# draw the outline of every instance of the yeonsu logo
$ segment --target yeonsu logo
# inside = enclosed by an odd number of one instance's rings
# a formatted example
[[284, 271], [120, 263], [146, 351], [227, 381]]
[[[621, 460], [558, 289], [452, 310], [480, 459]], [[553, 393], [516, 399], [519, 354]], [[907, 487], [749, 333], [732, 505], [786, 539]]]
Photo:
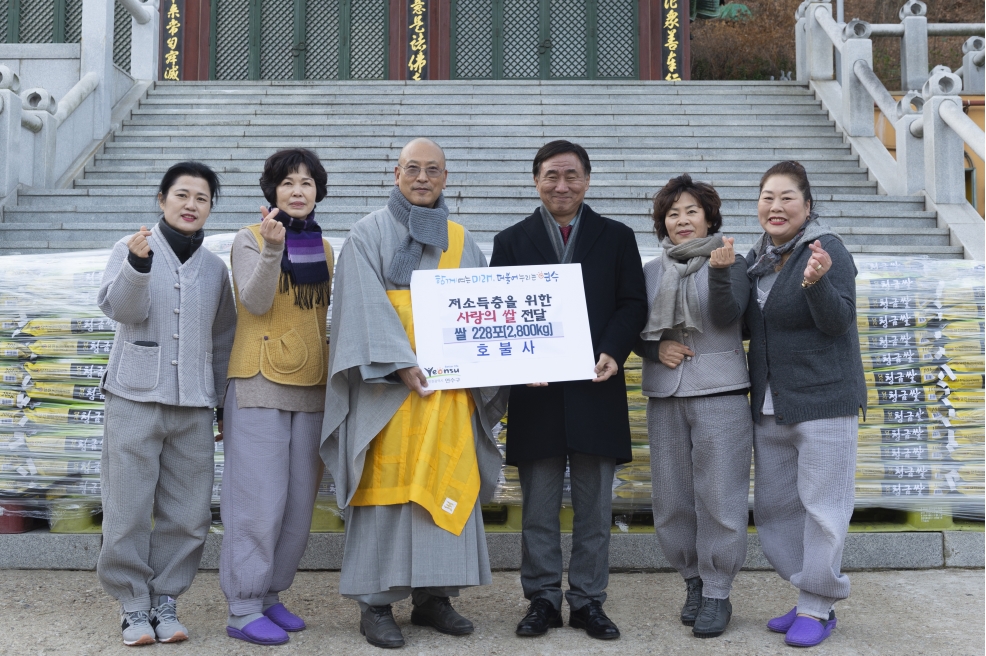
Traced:
[[427, 378], [450, 375], [457, 375], [460, 373], [458, 365], [446, 365], [440, 368], [424, 367]]

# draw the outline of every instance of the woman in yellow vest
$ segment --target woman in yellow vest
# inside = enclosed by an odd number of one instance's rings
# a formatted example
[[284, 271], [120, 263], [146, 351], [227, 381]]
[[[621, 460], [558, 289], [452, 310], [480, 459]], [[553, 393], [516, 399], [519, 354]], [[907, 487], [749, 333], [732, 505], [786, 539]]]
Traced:
[[317, 156], [307, 149], [287, 149], [268, 157], [259, 183], [271, 208], [261, 207], [262, 222], [242, 229], [234, 239], [231, 260], [238, 319], [229, 369], [225, 424], [225, 466], [222, 483], [221, 506], [224, 534], [220, 562], [220, 583], [229, 605], [228, 636], [257, 644], [283, 644], [289, 640], [287, 632], [304, 630], [305, 622], [282, 605], [277, 595], [290, 586], [307, 543], [314, 502], [323, 466], [318, 452], [323, 415], [328, 356], [326, 322], [334, 255], [314, 217], [315, 204], [325, 198], [327, 175]]

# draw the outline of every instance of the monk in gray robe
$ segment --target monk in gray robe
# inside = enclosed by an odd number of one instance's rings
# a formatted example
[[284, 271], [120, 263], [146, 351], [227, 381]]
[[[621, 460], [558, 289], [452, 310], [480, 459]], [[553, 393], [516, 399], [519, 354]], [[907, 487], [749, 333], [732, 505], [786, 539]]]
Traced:
[[473, 632], [473, 624], [453, 609], [448, 598], [458, 596], [460, 588], [492, 583], [480, 503], [491, 500], [502, 461], [491, 430], [505, 412], [507, 388], [431, 391], [416, 359], [409, 287], [412, 271], [487, 266], [486, 259], [467, 230], [450, 220], [442, 193], [447, 179], [443, 149], [428, 139], [415, 139], [402, 149], [388, 205], [356, 222], [343, 246], [336, 268], [329, 368], [321, 453], [335, 480], [338, 504], [345, 511], [346, 537], [340, 584], [341, 594], [358, 602], [361, 611], [360, 630], [370, 644], [381, 647], [401, 647], [405, 642], [392, 614], [391, 604], [410, 595], [413, 603], [411, 621], [456, 636]]

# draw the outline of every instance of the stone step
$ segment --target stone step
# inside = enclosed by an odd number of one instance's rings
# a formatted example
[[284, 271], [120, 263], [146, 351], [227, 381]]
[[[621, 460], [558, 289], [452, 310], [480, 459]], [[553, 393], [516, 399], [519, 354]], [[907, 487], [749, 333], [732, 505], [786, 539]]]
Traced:
[[[72, 251], [102, 249], [110, 247], [111, 243], [100, 241], [84, 241], [76, 239], [52, 239], [30, 242], [30, 246], [9, 245], [0, 241], [0, 255], [42, 254]], [[866, 245], [846, 244], [849, 253], [858, 254], [910, 257], [915, 256], [915, 247], [908, 245], [896, 245], [888, 244]], [[959, 246], [927, 246], [920, 249], [920, 254], [935, 258], [948, 259], [963, 259], [963, 248]], [[653, 251], [659, 247], [655, 236], [644, 240], [638, 235], [638, 245], [642, 252]], [[752, 243], [736, 246], [741, 251], [748, 250]], [[492, 239], [493, 235], [476, 234], [477, 239], [484, 238]], [[483, 251], [488, 253], [491, 249], [488, 245]], [[336, 235], [325, 235], [330, 238]]]
[[[289, 142], [295, 140], [300, 145], [321, 147], [366, 148], [401, 148], [412, 136], [370, 135], [348, 137], [314, 134], [305, 136], [295, 127], [279, 129], [271, 127], [256, 131], [239, 128], [220, 129], [214, 128], [202, 135], [184, 134], [168, 131], [126, 132], [115, 135], [114, 144], [138, 144], [151, 147], [196, 146], [211, 145], [228, 148], [239, 139], [246, 139], [251, 147], [265, 146], [275, 148], [289, 147]], [[534, 152], [547, 141], [566, 138], [575, 139], [591, 153], [596, 148], [612, 148], [616, 146], [635, 148], [750, 148], [750, 138], [727, 135], [711, 136], [700, 133], [685, 135], [647, 136], [628, 134], [606, 137], [593, 135], [577, 136], [570, 133], [553, 133], [546, 131], [541, 137], [524, 137], [485, 135], [452, 136], [441, 139], [443, 146], [486, 148], [488, 156], [489, 141], [494, 138], [501, 147], [522, 148]], [[831, 135], [788, 135], [764, 138], [774, 149], [848, 149], [841, 136]]]
[[[101, 187], [23, 192], [18, 196], [18, 205], [7, 208], [8, 212], [42, 206], [63, 209], [78, 207], [105, 207], [111, 212], [116, 206], [128, 211], [155, 207], [156, 185], [150, 184], [145, 187]], [[825, 214], [845, 212], [849, 215], [892, 215], [902, 212], [914, 212], [935, 215], [924, 211], [924, 201], [919, 197], [883, 196], [875, 194], [825, 194], [816, 189], [815, 200]], [[447, 202], [468, 207], [478, 201], [488, 205], [491, 198], [496, 202], [539, 202], [530, 184], [511, 188], [497, 185], [488, 187], [470, 186], [453, 187], [448, 190]], [[630, 202], [635, 206], [650, 206], [654, 187], [646, 186], [631, 193], [625, 191], [628, 185], [614, 185], [610, 188], [601, 183], [588, 190], [587, 202], [605, 206], [612, 202]], [[391, 182], [374, 188], [364, 185], [350, 188], [331, 187], [329, 199], [321, 204], [324, 208], [337, 207], [343, 199], [359, 205], [385, 203]], [[257, 186], [227, 186], [223, 190], [217, 208], [253, 210], [263, 199]], [[732, 187], [720, 186], [719, 191], [724, 211], [756, 214], [756, 193], [747, 187]]]
[[392, 101], [423, 100], [434, 102], [438, 99], [477, 98], [512, 98], [519, 101], [528, 98], [544, 101], [564, 99], [576, 99], [588, 102], [611, 99], [658, 98], [663, 103], [704, 97], [727, 98], [767, 98], [779, 100], [814, 100], [814, 94], [803, 85], [785, 88], [761, 86], [713, 87], [699, 83], [684, 89], [677, 90], [658, 85], [644, 84], [615, 85], [611, 87], [584, 85], [580, 83], [553, 86], [476, 84], [472, 85], [454, 84], [415, 88], [385, 83], [377, 85], [359, 82], [349, 86], [338, 84], [316, 84], [308, 86], [272, 86], [264, 89], [229, 86], [222, 84], [205, 89], [190, 87], [182, 89], [168, 89], [157, 85], [151, 97], [160, 101], [168, 98], [173, 100], [224, 97], [229, 99], [240, 98], [247, 102], [256, 102], [272, 98], [306, 98], [331, 97], [343, 98], [350, 102], [363, 102], [369, 99], [384, 98]]
[[[18, 200], [27, 202], [42, 198], [62, 199], [69, 202], [75, 199], [112, 197], [112, 204], [119, 204], [121, 196], [136, 203], [144, 203], [144, 198], [151, 199], [156, 197], [157, 185], [153, 180], [142, 185], [98, 186], [90, 188], [82, 188], [50, 190], [23, 190], [18, 192]], [[860, 204], [861, 208], [878, 207], [902, 208], [912, 210], [925, 208], [923, 197], [912, 196], [885, 196], [872, 193], [865, 189], [860, 193], [823, 193], [822, 187], [813, 188], [813, 196], [817, 203], [841, 203]], [[467, 192], [475, 197], [481, 194], [491, 198], [508, 198], [515, 197], [537, 199], [531, 180], [516, 185], [512, 188], [499, 184], [485, 186], [475, 185], [450, 187], [447, 191], [447, 197], [453, 201]], [[603, 181], [593, 184], [587, 195], [588, 200], [603, 198], [645, 198], [650, 200], [652, 187], [643, 184], [636, 192], [636, 196], [613, 192], [639, 184], [634, 180], [618, 184]], [[230, 201], [249, 202], [262, 197], [258, 185], [227, 185], [223, 188], [221, 197]], [[726, 185], [717, 190], [723, 202], [756, 203], [756, 191], [751, 192], [746, 185]], [[379, 194], [379, 198], [386, 200], [392, 181], [380, 185], [382, 193], [364, 185], [352, 186], [353, 194], [368, 195]], [[332, 189], [337, 192], [345, 187], [341, 185]]]
[[[74, 181], [76, 188], [105, 187], [132, 187], [137, 195], [156, 196], [159, 181], [152, 179], [142, 182], [131, 179], [112, 178], [96, 179], [88, 178]], [[869, 190], [875, 193], [875, 183], [864, 179], [852, 180], [845, 179], [829, 182], [823, 181], [812, 185], [812, 190], [817, 190], [820, 194], [844, 192], [851, 189], [859, 194]], [[611, 180], [603, 179], [591, 182], [593, 187], [640, 188], [651, 193], [655, 192], [659, 187], [653, 181], [643, 180]], [[752, 179], [742, 180], [733, 180], [725, 179], [716, 181], [721, 197], [725, 197], [723, 191], [730, 186], [745, 189], [743, 198], [757, 198], [757, 181]], [[506, 178], [495, 182], [494, 189], [516, 187], [531, 189], [533, 195], [533, 185], [531, 178]], [[238, 186], [257, 189], [257, 179], [252, 177], [244, 179], [241, 183], [230, 182], [228, 187]], [[378, 179], [377, 187], [389, 189], [393, 184], [393, 179], [383, 172]], [[327, 182], [328, 186], [349, 185], [345, 180], [334, 179]], [[448, 190], [447, 195], [454, 196], [458, 191], [454, 183]], [[372, 183], [366, 183], [359, 186], [365, 188]]]
[[789, 131], [811, 128], [832, 130], [833, 122], [824, 116], [779, 116], [766, 123], [760, 115], [705, 115], [685, 116], [674, 114], [653, 114], [630, 117], [612, 114], [600, 115], [566, 116], [563, 120], [537, 116], [483, 116], [467, 117], [438, 115], [425, 118], [409, 114], [397, 117], [390, 115], [377, 119], [359, 115], [345, 116], [322, 111], [300, 112], [266, 112], [252, 109], [248, 112], [224, 111], [222, 116], [216, 116], [215, 112], [199, 115], [178, 111], [166, 116], [138, 114], [122, 122], [123, 130], [171, 129], [175, 126], [189, 127], [282, 125], [289, 123], [299, 126], [356, 130], [407, 129], [414, 128], [417, 133], [427, 132], [429, 128], [442, 127], [444, 134], [446, 128], [482, 128], [499, 129], [509, 133], [511, 129], [527, 131], [536, 128], [544, 129], [547, 125], [562, 128], [582, 127], [604, 132], [615, 127], [638, 130], [659, 128], [672, 129], [732, 126], [739, 128], [764, 127], [774, 129], [781, 126]]
[[[490, 185], [511, 187], [517, 185], [532, 186], [531, 172], [522, 173], [515, 165], [511, 170], [461, 170], [457, 168], [449, 172], [448, 185], [452, 188], [463, 186]], [[610, 170], [605, 167], [594, 168], [591, 177], [591, 186], [620, 187], [623, 181], [634, 182], [628, 189], [635, 189], [640, 186], [653, 187], [656, 180], [664, 181], [681, 173], [683, 169], [669, 168], [662, 170]], [[85, 168], [86, 180], [115, 180], [126, 174], [135, 184], [158, 183], [167, 169], [165, 166], [135, 170], [129, 167], [98, 166]], [[328, 170], [329, 184], [351, 186], [365, 184], [394, 184], [393, 167], [376, 165], [375, 170], [359, 171]], [[757, 188], [762, 171], [708, 173], [691, 171], [693, 179], [714, 185], [731, 186], [742, 185]], [[263, 168], [255, 164], [245, 170], [239, 167], [215, 167], [223, 185], [256, 185]], [[815, 187], [852, 182], [863, 182], [876, 187], [868, 179], [864, 169], [854, 172], [821, 172], [811, 175], [811, 185]]]
[[[539, 105], [511, 105], [510, 117], [523, 117], [527, 120], [575, 121], [587, 119], [608, 119], [618, 116], [622, 118], [632, 117], [637, 120], [677, 117], [690, 120], [706, 120], [756, 122], [758, 117], [768, 115], [772, 118], [796, 118], [830, 121], [828, 113], [819, 106], [805, 105], [792, 105], [742, 110], [730, 107], [729, 114], [723, 115], [719, 106], [700, 105], [667, 105], [654, 104], [623, 107], [616, 111], [604, 111], [591, 105], [571, 108], [563, 115], [545, 109]], [[440, 116], [423, 115], [418, 106], [353, 104], [347, 106], [337, 103], [325, 115], [339, 120], [368, 121], [381, 116], [395, 118], [414, 117], [429, 124], [447, 118], [453, 120], [479, 120], [496, 121], [500, 115], [481, 107], [451, 105], [435, 103], [442, 108]], [[215, 106], [211, 105], [207, 108], [196, 108], [184, 103], [150, 103], [143, 101], [130, 114], [136, 118], [180, 116], [199, 116], [210, 117], [215, 115]], [[288, 104], [282, 106], [270, 104], [224, 103], [223, 116], [311, 116], [311, 111]]]
[[[331, 155], [338, 159], [391, 162], [396, 160], [404, 143], [398, 140], [391, 144], [380, 146], [358, 148], [346, 143], [315, 144], [303, 139], [264, 140], [264, 143], [252, 140], [243, 144], [230, 140], [220, 143], [165, 144], [106, 142], [103, 154], [122, 156], [143, 155], [175, 160], [174, 156], [204, 160], [233, 159], [264, 159], [277, 150], [285, 148], [302, 147], [312, 149], [321, 157]], [[616, 147], [608, 145], [592, 148], [589, 154], [592, 161], [603, 159], [634, 161], [646, 160], [703, 161], [763, 161], [765, 170], [780, 160], [797, 158], [798, 162], [825, 161], [842, 161], [859, 163], [858, 156], [852, 154], [848, 143], [833, 147], [809, 149], [793, 147], [755, 146], [728, 147], [720, 143], [714, 148], [667, 149], [639, 148], [631, 145]], [[474, 159], [485, 161], [491, 159], [490, 147], [449, 145], [443, 147], [450, 162]], [[497, 147], [495, 159], [532, 161], [538, 147]]]
[[[604, 105], [594, 104], [565, 107], [563, 111], [552, 105], [530, 104], [521, 106], [506, 104], [503, 109], [513, 115], [542, 115], [554, 121], [563, 120], [561, 116], [607, 115], [632, 116], [639, 115], [650, 116], [658, 113], [680, 115], [722, 115], [722, 104], [729, 105], [729, 115], [798, 116], [826, 115], [819, 102], [796, 104], [763, 105], [747, 102], [733, 102], [723, 103], [718, 98], [714, 103], [677, 104], [671, 109], [654, 109], [662, 104], [656, 99], [651, 103], [642, 103], [625, 107], [618, 103]], [[277, 102], [270, 100], [253, 105], [218, 99], [207, 100], [203, 99], [192, 102], [154, 102], [147, 100], [141, 101], [140, 108], [154, 107], [181, 110], [205, 110], [213, 112], [230, 108], [253, 108], [259, 112], [281, 109], [293, 114], [302, 104], [307, 112], [309, 105], [313, 105], [326, 114], [339, 113], [344, 116], [356, 111], [350, 103]], [[384, 103], [377, 105], [359, 105], [359, 110], [363, 115], [412, 116], [431, 115], [430, 107], [419, 104], [398, 105]], [[475, 115], [480, 116], [493, 114], [489, 104], [434, 105], [434, 111], [444, 115]]]
[[[132, 226], [109, 222], [72, 223], [45, 221], [44, 216], [38, 216], [34, 223], [0, 223], [0, 234], [5, 242], [28, 241], [53, 232], [73, 232], [81, 240], [89, 242], [97, 237], [106, 239], [105, 243], [110, 245], [120, 238], [136, 231]], [[862, 244], [877, 244], [889, 237], [891, 242], [897, 245], [926, 243], [930, 245], [948, 245], [949, 229], [929, 228], [921, 230], [919, 234], [903, 234], [897, 228], [864, 227], [846, 225], [840, 226], [837, 221], [830, 225], [847, 243]], [[514, 224], [523, 217], [510, 219], [495, 217], [473, 217], [462, 222], [465, 227], [471, 231], [493, 235]], [[731, 225], [728, 234], [735, 237], [738, 243], [751, 244], [763, 231], [759, 225]], [[224, 221], [216, 217], [206, 223], [208, 233], [236, 232], [245, 224]], [[330, 219], [321, 224], [323, 231], [344, 236], [348, 231], [349, 224], [335, 222]], [[647, 236], [653, 233], [653, 225], [648, 221], [624, 221], [639, 235]]]
[[716, 91], [744, 88], [755, 92], [791, 95], [811, 93], [802, 81], [708, 81], [704, 80], [675, 83], [658, 81], [618, 80], [551, 80], [517, 79], [512, 80], [455, 80], [433, 81], [345, 80], [253, 80], [193, 81], [175, 83], [166, 81], [156, 82], [154, 90], [157, 95], [171, 95], [192, 94], [213, 91], [252, 93], [274, 93], [286, 89], [335, 89], [357, 93], [372, 93], [381, 88], [385, 88], [406, 94], [433, 94], [446, 92], [450, 89], [476, 89], [508, 92], [513, 89], [550, 93], [554, 90], [570, 91], [573, 86], [586, 93], [594, 93], [609, 89], [636, 94], [646, 90], [673, 95], [685, 95], [703, 90]]
[[[95, 224], [137, 227], [156, 223], [161, 215], [157, 209], [146, 207], [132, 209], [99, 207], [64, 210], [53, 210], [47, 207], [6, 210], [0, 228], [13, 230], [26, 228], [42, 223], [84, 226]], [[881, 214], [866, 215], [849, 207], [842, 211], [826, 206], [821, 217], [825, 224], [834, 227], [842, 226], [884, 230], [889, 235], [936, 229], [936, 218], [934, 212], [906, 212], [894, 211]], [[498, 231], [527, 216], [538, 207], [536, 200], [517, 203], [511, 207], [501, 207], [495, 214], [482, 207], [450, 205], [450, 218], [476, 229]], [[337, 205], [316, 211], [320, 224], [324, 226], [332, 225], [334, 230], [348, 231], [351, 225], [367, 214], [381, 207], [381, 202], [358, 205]], [[646, 205], [638, 207], [603, 207], [604, 215], [631, 225], [635, 230], [646, 232], [654, 228]], [[236, 209], [221, 207], [211, 212], [210, 221], [225, 223], [238, 227], [259, 222], [259, 202], [251, 208]], [[724, 230], [761, 229], [754, 212], [730, 214], [723, 214]]]
[[[311, 139], [354, 139], [361, 142], [367, 138], [386, 139], [398, 138], [405, 142], [423, 133], [422, 127], [414, 125], [326, 125], [316, 121], [302, 121], [286, 126], [284, 122], [266, 119], [257, 121], [217, 121], [213, 124], [196, 129], [193, 125], [179, 130], [160, 125], [130, 125], [116, 135], [116, 140], [166, 137], [191, 139], [236, 137], [245, 139], [287, 137]], [[713, 126], [653, 126], [643, 131], [639, 126], [601, 125], [591, 128], [591, 136], [579, 140], [586, 148], [603, 143], [607, 140], [631, 138], [640, 145], [658, 144], [666, 140], [688, 138], [711, 139], [728, 138], [735, 141], [752, 138], [815, 140], [824, 143], [833, 141], [832, 126], [773, 125]], [[572, 135], [573, 126], [528, 126], [450, 125], [442, 128], [442, 145], [493, 138], [512, 144], [530, 144], [537, 147], [546, 141]]]
[[[592, 156], [592, 171], [594, 181], [601, 174], [634, 174], [677, 175], [685, 171], [695, 176], [707, 173], [721, 175], [743, 174], [759, 176], [774, 163], [775, 159], [724, 161], [646, 158], [617, 159]], [[94, 162], [86, 167], [86, 172], [116, 170], [138, 173], [142, 172], [163, 174], [174, 161], [154, 154], [132, 155], [96, 155]], [[476, 173], [530, 170], [533, 157], [508, 159], [498, 157], [494, 159], [471, 159], [448, 161], [454, 175], [469, 172]], [[378, 172], [382, 169], [392, 170], [393, 163], [341, 157], [333, 149], [318, 154], [327, 173]], [[867, 174], [867, 169], [860, 167], [855, 159], [833, 161], [819, 160], [802, 162], [810, 175], [837, 173], [842, 174]], [[251, 158], [234, 158], [235, 150], [229, 158], [200, 160], [218, 172], [262, 172], [263, 160]]]
[[250, 97], [238, 97], [219, 94], [210, 94], [206, 96], [178, 100], [146, 99], [140, 106], [166, 106], [179, 109], [236, 106], [281, 106], [331, 109], [337, 107], [351, 110], [354, 104], [370, 106], [401, 106], [404, 110], [430, 114], [447, 106], [457, 106], [459, 112], [466, 111], [495, 113], [500, 109], [511, 111], [516, 105], [528, 105], [528, 111], [537, 110], [555, 115], [567, 114], [568, 107], [577, 105], [582, 108], [578, 113], [597, 113], [601, 110], [622, 111], [635, 106], [639, 113], [676, 113], [680, 108], [709, 107], [728, 107], [730, 111], [751, 111], [768, 104], [774, 108], [773, 113], [779, 113], [780, 107], [792, 111], [820, 109], [820, 102], [812, 97], [729, 95], [679, 97], [643, 96], [585, 97], [578, 95], [532, 98], [504, 95], [470, 95], [399, 97], [389, 94], [361, 97], [357, 100], [332, 94]]

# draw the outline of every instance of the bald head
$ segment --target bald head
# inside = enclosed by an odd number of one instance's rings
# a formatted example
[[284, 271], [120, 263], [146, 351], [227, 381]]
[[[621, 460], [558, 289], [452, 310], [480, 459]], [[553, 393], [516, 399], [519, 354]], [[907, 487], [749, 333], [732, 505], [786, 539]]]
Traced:
[[395, 171], [395, 183], [408, 201], [414, 205], [425, 207], [434, 207], [445, 186], [447, 176], [445, 155], [441, 147], [433, 140], [424, 137], [414, 139], [405, 145], [401, 152]]
[[405, 145], [402, 150], [399, 157], [399, 161], [402, 165], [406, 164], [409, 159], [414, 158], [418, 160], [425, 159], [436, 163], [441, 168], [445, 168], [446, 160], [444, 151], [438, 143], [431, 139], [424, 137], [419, 137], [412, 140]]

